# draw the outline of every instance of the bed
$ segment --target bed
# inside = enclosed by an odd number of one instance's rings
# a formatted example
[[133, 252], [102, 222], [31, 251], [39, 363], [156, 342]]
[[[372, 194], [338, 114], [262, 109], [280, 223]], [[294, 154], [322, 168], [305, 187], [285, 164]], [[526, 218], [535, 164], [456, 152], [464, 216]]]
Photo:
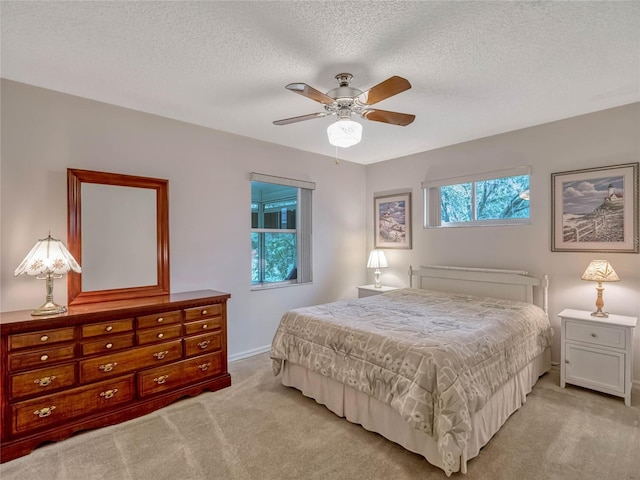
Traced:
[[[467, 471], [467, 461], [476, 456], [512, 413], [521, 407], [538, 378], [550, 368], [550, 349], [552, 333], [547, 314], [547, 279], [538, 279], [518, 271], [439, 266], [428, 266], [417, 270], [409, 269], [410, 287], [368, 297], [296, 309], [284, 314], [275, 334], [271, 350], [274, 374], [282, 374], [283, 385], [295, 388], [324, 405], [336, 414], [379, 434], [424, 457], [447, 474]], [[534, 304], [534, 298], [540, 298], [541, 307]]]

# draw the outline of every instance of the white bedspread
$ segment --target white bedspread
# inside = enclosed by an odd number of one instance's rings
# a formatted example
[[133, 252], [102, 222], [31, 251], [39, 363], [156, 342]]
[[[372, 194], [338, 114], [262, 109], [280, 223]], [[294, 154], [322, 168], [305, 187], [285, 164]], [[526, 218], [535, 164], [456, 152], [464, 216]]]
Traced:
[[274, 338], [271, 351], [275, 375], [280, 372], [282, 361], [286, 360], [348, 385], [389, 405], [414, 427], [430, 435], [437, 443], [446, 471], [449, 475], [466, 443], [470, 432], [470, 414], [479, 410], [499, 387], [551, 344], [552, 331], [545, 313], [538, 307], [526, 303], [415, 289], [402, 289], [380, 295], [292, 310], [284, 315]]

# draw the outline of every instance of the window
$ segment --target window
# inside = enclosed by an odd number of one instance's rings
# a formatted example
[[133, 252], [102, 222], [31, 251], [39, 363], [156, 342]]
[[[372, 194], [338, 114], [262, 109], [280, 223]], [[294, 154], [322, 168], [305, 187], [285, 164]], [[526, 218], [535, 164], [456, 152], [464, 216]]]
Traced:
[[316, 188], [314, 183], [252, 173], [251, 178], [251, 278], [253, 287], [278, 286], [311, 282], [311, 191]]
[[425, 213], [424, 228], [441, 227], [518, 224], [528, 224], [530, 216], [529, 195], [530, 167], [522, 167], [513, 169], [469, 176], [423, 182]]

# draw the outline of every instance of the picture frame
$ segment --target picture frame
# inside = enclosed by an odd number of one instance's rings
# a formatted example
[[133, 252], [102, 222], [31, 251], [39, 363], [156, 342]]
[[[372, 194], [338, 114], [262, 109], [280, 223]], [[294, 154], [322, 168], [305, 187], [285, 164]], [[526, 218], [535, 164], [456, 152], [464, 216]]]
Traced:
[[551, 173], [552, 193], [552, 251], [557, 252], [630, 253], [639, 253], [639, 163], [624, 164], [555, 173]]
[[387, 249], [412, 249], [412, 223], [411, 192], [405, 192], [391, 195], [374, 196], [374, 248]]

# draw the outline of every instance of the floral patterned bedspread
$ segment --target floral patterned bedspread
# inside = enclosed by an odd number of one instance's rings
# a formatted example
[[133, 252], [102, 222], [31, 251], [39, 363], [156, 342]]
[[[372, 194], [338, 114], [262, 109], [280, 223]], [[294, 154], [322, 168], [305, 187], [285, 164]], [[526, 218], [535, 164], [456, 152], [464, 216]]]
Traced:
[[380, 295], [296, 309], [284, 314], [273, 341], [271, 355], [275, 375], [280, 372], [284, 359], [357, 389], [389, 405], [416, 428], [431, 436], [436, 441], [448, 476], [461, 454], [471, 431], [470, 414], [479, 410], [496, 390], [551, 344], [552, 331], [544, 311], [537, 306], [519, 302], [415, 289], [400, 289]]

